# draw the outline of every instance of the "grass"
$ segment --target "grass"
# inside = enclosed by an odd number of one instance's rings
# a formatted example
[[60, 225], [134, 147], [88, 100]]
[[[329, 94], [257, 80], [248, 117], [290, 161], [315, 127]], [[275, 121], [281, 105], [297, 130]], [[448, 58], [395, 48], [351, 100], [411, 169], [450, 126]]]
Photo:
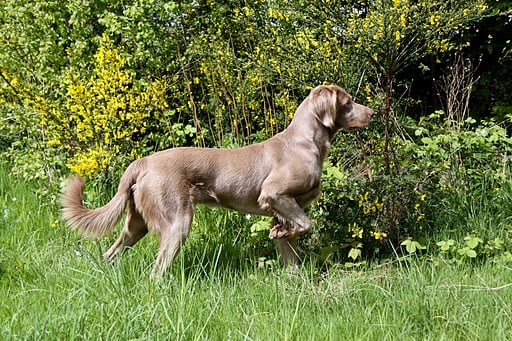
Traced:
[[[107, 237], [97, 242], [82, 240], [57, 221], [59, 208], [53, 203], [41, 202], [28, 183], [12, 182], [5, 170], [0, 172], [0, 303], [0, 335], [5, 339], [92, 339], [261, 340], [403, 340], [478, 339], [501, 340], [512, 339], [512, 268], [504, 264], [498, 265], [488, 262], [452, 264], [423, 257], [397, 258], [385, 264], [376, 265], [357, 271], [346, 271], [337, 267], [323, 273], [308, 262], [297, 272], [291, 272], [278, 266], [258, 268], [253, 260], [259, 254], [244, 251], [244, 247], [220, 236], [207, 239], [200, 233], [193, 233], [190, 240], [175, 262], [168, 277], [160, 281], [151, 281], [148, 276], [156, 250], [155, 237], [146, 238], [114, 265], [102, 263], [101, 255], [115, 236]], [[216, 224], [218, 232], [231, 227], [231, 213], [201, 211], [198, 218], [200, 225]]]

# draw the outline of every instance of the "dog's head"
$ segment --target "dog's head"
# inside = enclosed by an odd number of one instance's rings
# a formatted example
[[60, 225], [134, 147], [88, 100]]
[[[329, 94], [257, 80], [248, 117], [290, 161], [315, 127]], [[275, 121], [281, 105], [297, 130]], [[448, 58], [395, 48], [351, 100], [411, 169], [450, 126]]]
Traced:
[[327, 86], [321, 85], [312, 90], [309, 96], [309, 101], [312, 106], [314, 114], [318, 121], [324, 126], [332, 131], [336, 131], [342, 128], [350, 131], [359, 128], [365, 127], [370, 121], [374, 113], [372, 109], [354, 102], [349, 94], [343, 88], [333, 85]]

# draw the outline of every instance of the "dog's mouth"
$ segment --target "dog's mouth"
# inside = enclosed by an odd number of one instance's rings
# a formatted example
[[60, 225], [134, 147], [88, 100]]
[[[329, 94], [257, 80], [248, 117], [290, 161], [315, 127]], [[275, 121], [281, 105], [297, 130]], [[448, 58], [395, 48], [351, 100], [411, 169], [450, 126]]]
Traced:
[[371, 119], [370, 117], [366, 122], [358, 122], [358, 124], [351, 126], [347, 127], [346, 130], [349, 131], [355, 131], [361, 128], [363, 128], [367, 126], [370, 123]]

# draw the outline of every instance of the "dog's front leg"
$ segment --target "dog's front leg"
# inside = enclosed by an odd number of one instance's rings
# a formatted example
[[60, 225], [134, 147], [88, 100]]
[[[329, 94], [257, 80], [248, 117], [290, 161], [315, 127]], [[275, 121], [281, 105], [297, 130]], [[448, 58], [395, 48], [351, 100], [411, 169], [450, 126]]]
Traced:
[[280, 217], [275, 217], [273, 222], [271, 225], [272, 227], [269, 233], [269, 237], [271, 240], [274, 239], [279, 239], [284, 237], [290, 234], [292, 229], [293, 231], [295, 228], [291, 222], [287, 222], [284, 218]]
[[263, 193], [260, 197], [259, 201], [263, 208], [273, 213], [280, 218], [278, 224], [273, 224], [273, 227], [269, 235], [270, 239], [277, 239], [287, 237], [295, 237], [308, 231], [313, 225], [311, 221], [297, 202], [294, 197], [283, 195], [267, 195]]

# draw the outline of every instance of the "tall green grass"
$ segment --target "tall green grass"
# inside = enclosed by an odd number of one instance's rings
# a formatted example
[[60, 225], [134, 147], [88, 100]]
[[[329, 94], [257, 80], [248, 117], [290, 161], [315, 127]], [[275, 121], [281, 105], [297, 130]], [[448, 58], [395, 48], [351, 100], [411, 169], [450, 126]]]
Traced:
[[[512, 268], [504, 264], [496, 265], [489, 262], [467, 263], [456, 265], [426, 257], [395, 258], [386, 263], [355, 271], [345, 271], [339, 267], [321, 271], [308, 261], [297, 273], [276, 266], [260, 268], [256, 266], [257, 250], [247, 251], [246, 229], [232, 226], [242, 224], [245, 218], [221, 211], [200, 210], [191, 238], [174, 263], [170, 275], [159, 281], [148, 280], [157, 246], [156, 239], [150, 235], [113, 265], [106, 265], [100, 256], [115, 236], [107, 237], [96, 242], [83, 240], [59, 223], [57, 203], [39, 199], [32, 184], [10, 178], [7, 171], [0, 169], [0, 334], [3, 339], [81, 339], [272, 340], [400, 340], [474, 339], [505, 340], [512, 337]], [[209, 239], [201, 230], [207, 227], [214, 230]]]

